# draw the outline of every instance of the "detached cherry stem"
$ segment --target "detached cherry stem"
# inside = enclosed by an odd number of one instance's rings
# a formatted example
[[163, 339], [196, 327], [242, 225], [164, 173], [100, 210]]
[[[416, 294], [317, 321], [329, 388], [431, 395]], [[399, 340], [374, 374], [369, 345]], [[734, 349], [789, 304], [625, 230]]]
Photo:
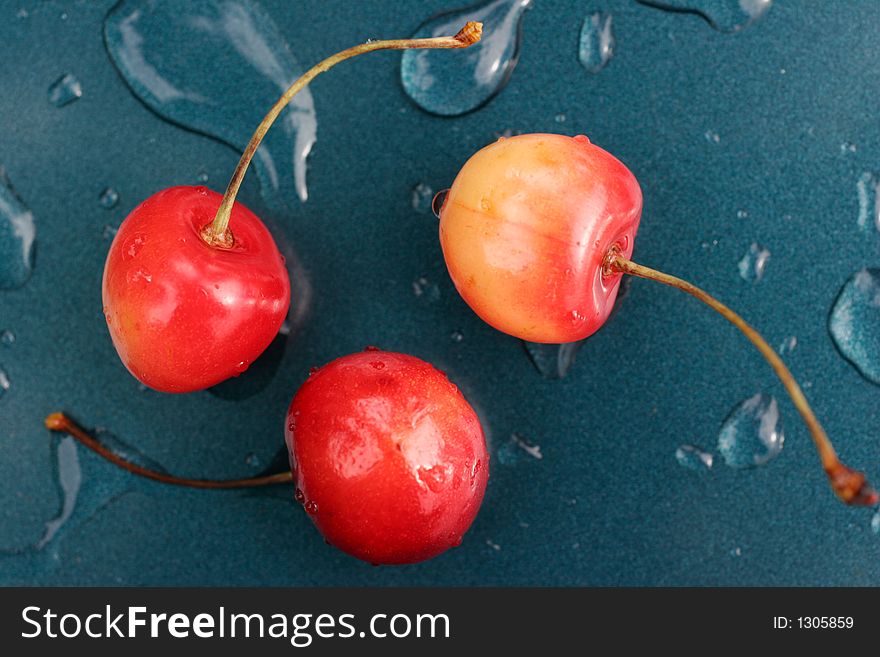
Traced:
[[310, 69], [292, 84], [269, 110], [257, 128], [247, 145], [238, 163], [226, 190], [213, 222], [203, 230], [202, 237], [209, 245], [227, 248], [234, 242], [233, 236], [228, 232], [228, 226], [235, 199], [248, 167], [263, 138], [278, 116], [294, 97], [316, 77], [343, 61], [367, 53], [380, 50], [440, 49], [466, 48], [480, 41], [482, 33], [482, 22], [468, 22], [456, 35], [430, 38], [383, 40], [370, 41], [344, 50], [325, 59]]
[[603, 265], [603, 274], [610, 275], [616, 273], [627, 274], [656, 281], [678, 289], [696, 298], [715, 310], [743, 333], [769, 363], [789, 394], [794, 405], [802, 417], [811, 435], [832, 488], [837, 496], [847, 504], [870, 506], [876, 505], [880, 499], [877, 492], [869, 485], [864, 474], [848, 467], [840, 461], [831, 442], [808, 402], [795, 378], [776, 352], [758, 332], [733, 310], [700, 288], [680, 278], [643, 266], [625, 258], [615, 246], [606, 255]]
[[84, 446], [116, 465], [134, 474], [163, 483], [186, 487], [204, 489], [237, 489], [261, 487], [279, 484], [288, 484], [293, 481], [292, 473], [288, 471], [275, 474], [252, 478], [225, 480], [188, 479], [153, 470], [131, 462], [110, 450], [88, 432], [63, 413], [57, 412], [45, 417], [45, 426], [51, 430], [68, 434]]

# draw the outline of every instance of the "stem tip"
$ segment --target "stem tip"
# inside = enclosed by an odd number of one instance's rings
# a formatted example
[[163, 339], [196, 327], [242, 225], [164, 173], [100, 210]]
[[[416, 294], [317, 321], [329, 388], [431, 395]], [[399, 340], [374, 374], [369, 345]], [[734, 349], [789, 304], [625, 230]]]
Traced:
[[469, 21], [465, 25], [454, 37], [454, 38], [462, 43], [464, 48], [476, 43], [479, 42], [482, 36], [483, 24], [480, 22]]
[[880, 500], [880, 495], [871, 487], [863, 473], [856, 471], [839, 462], [835, 467], [827, 468], [826, 472], [836, 495], [848, 505], [865, 506], [875, 506]]
[[61, 412], [54, 412], [47, 416], [44, 421], [45, 427], [50, 430], [55, 431], [65, 431], [71, 421]]

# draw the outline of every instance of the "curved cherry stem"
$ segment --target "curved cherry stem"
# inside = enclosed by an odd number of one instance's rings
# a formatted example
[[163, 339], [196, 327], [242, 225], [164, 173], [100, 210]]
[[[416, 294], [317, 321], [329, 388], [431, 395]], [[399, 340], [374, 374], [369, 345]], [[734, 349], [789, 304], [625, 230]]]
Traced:
[[385, 40], [370, 41], [344, 50], [325, 59], [310, 69], [292, 84], [269, 110], [255, 131], [247, 145], [238, 163], [226, 190], [219, 208], [212, 223], [203, 232], [203, 238], [208, 244], [223, 247], [231, 245], [233, 238], [227, 231], [232, 208], [237, 194], [251, 160], [265, 135], [283, 109], [287, 106], [294, 96], [310, 83], [315, 77], [343, 61], [370, 52], [381, 50], [427, 49], [442, 49], [465, 48], [478, 42], [482, 34], [482, 22], [468, 22], [456, 35], [430, 38]]
[[758, 332], [733, 310], [700, 288], [682, 279], [635, 263], [622, 256], [619, 250], [615, 247], [608, 251], [603, 264], [603, 272], [607, 275], [622, 273], [653, 280], [678, 289], [698, 299], [713, 309], [741, 331], [771, 366], [789, 394], [794, 405], [802, 417], [816, 446], [822, 465], [837, 496], [847, 504], [871, 506], [877, 504], [880, 497], [867, 482], [865, 475], [848, 467], [840, 461], [831, 442], [808, 402], [795, 378], [776, 352]]
[[134, 474], [163, 483], [186, 487], [204, 489], [236, 489], [260, 487], [278, 484], [289, 484], [293, 481], [292, 473], [288, 471], [254, 478], [221, 480], [188, 479], [149, 469], [129, 461], [110, 450], [65, 414], [56, 411], [45, 418], [45, 426], [50, 430], [66, 433], [83, 445], [118, 466]]

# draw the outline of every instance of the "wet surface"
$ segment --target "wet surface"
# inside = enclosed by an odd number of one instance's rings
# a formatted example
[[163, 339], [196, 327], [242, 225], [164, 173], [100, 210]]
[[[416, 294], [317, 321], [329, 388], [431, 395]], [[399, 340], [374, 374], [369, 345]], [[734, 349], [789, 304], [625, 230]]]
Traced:
[[[288, 335], [260, 368], [255, 364], [226, 388], [172, 397], [141, 388], [121, 365], [107, 334], [100, 298], [101, 273], [113, 231], [138, 202], [167, 185], [203, 182], [221, 191], [239, 157], [234, 149], [278, 95], [280, 78], [256, 73], [220, 30], [208, 57], [192, 56], [197, 44], [166, 39], [159, 49], [141, 21], [145, 53], [164, 79], [208, 98], [225, 61], [242, 70], [219, 104], [160, 107], [118, 70], [102, 37], [113, 2], [16, 3], [0, 8], [0, 49], [6, 69], [0, 101], [0, 166], [0, 317], [0, 584], [469, 585], [763, 584], [872, 585], [880, 584], [875, 515], [841, 505], [828, 489], [806, 431], [769, 368], [737, 333], [690, 298], [647, 281], [635, 280], [611, 321], [582, 345], [563, 378], [542, 377], [520, 342], [486, 327], [461, 301], [445, 271], [428, 196], [449, 186], [464, 160], [498, 135], [545, 131], [586, 135], [630, 166], [642, 185], [645, 207], [634, 259], [691, 279], [738, 310], [780, 348], [847, 462], [880, 480], [880, 423], [870, 362], [875, 356], [871, 286], [854, 278], [879, 266], [875, 174], [880, 135], [871, 89], [880, 85], [871, 7], [819, 2], [806, 13], [791, 3], [775, 3], [753, 21], [724, 2], [656, 2], [688, 11], [666, 11], [639, 2], [590, 7], [553, 0], [535, 1], [523, 17], [520, 59], [505, 85], [483, 107], [456, 118], [441, 118], [413, 103], [400, 82], [400, 54], [376, 54], [342, 65], [312, 85], [313, 110], [321, 115], [319, 140], [308, 162], [308, 200], [303, 203], [301, 131], [281, 126], [267, 140], [278, 180], [274, 189], [268, 164], [245, 180], [241, 197], [276, 233], [296, 281]], [[131, 476], [42, 428], [45, 415], [59, 409], [116, 437], [116, 447], [184, 477], [236, 478], [284, 464], [283, 413], [310, 368], [372, 344], [421, 356], [447, 372], [477, 409], [493, 444], [490, 481], [482, 511], [460, 547], [422, 565], [373, 569], [325, 545], [287, 487], [251, 492], [182, 491]], [[196, 5], [250, 7], [272, 25], [270, 43], [286, 76], [364, 38], [409, 36], [439, 7], [430, 3], [260, 0]], [[786, 448], [762, 468], [728, 468], [716, 440], [730, 410], [759, 390], [777, 399]], [[614, 55], [597, 75], [586, 72], [578, 53], [585, 16], [613, 11]], [[742, 281], [739, 264], [754, 242], [773, 254], [758, 285]], [[48, 88], [69, 73], [82, 92], [58, 107]], [[848, 317], [831, 311], [842, 300], [860, 304]], [[117, 9], [129, 17], [142, 3], [125, 2]]]

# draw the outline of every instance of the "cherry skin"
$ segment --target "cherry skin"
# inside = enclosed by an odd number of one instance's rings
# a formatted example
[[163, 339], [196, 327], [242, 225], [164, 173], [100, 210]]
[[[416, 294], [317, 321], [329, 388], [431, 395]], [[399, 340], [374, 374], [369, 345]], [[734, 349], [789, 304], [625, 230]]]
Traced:
[[105, 317], [114, 345], [123, 363], [136, 378], [151, 388], [164, 392], [181, 393], [204, 389], [243, 372], [272, 342], [287, 314], [290, 302], [290, 282], [284, 261], [269, 231], [256, 215], [238, 202], [233, 206], [229, 228], [233, 243], [222, 246], [210, 246], [200, 234], [213, 220], [222, 196], [204, 187], [179, 186], [159, 191], [133, 210], [121, 225], [111, 245], [104, 269], [102, 291]]
[[346, 553], [374, 564], [405, 564], [429, 559], [460, 543], [479, 510], [487, 482], [489, 458], [481, 425], [473, 409], [447, 376], [417, 357], [384, 351], [370, 350], [336, 359], [311, 375], [294, 397], [288, 411], [285, 435], [296, 489], [296, 496], [326, 540]]
[[634, 176], [620, 161], [582, 136], [572, 137], [550, 134], [528, 134], [501, 139], [477, 152], [461, 168], [440, 209], [440, 242], [451, 278], [464, 300], [485, 322], [504, 332], [532, 342], [561, 343], [583, 339], [600, 328], [612, 309], [621, 278], [620, 274], [603, 275], [603, 262], [610, 248], [616, 245], [623, 256], [630, 257], [642, 210], [642, 193]]

